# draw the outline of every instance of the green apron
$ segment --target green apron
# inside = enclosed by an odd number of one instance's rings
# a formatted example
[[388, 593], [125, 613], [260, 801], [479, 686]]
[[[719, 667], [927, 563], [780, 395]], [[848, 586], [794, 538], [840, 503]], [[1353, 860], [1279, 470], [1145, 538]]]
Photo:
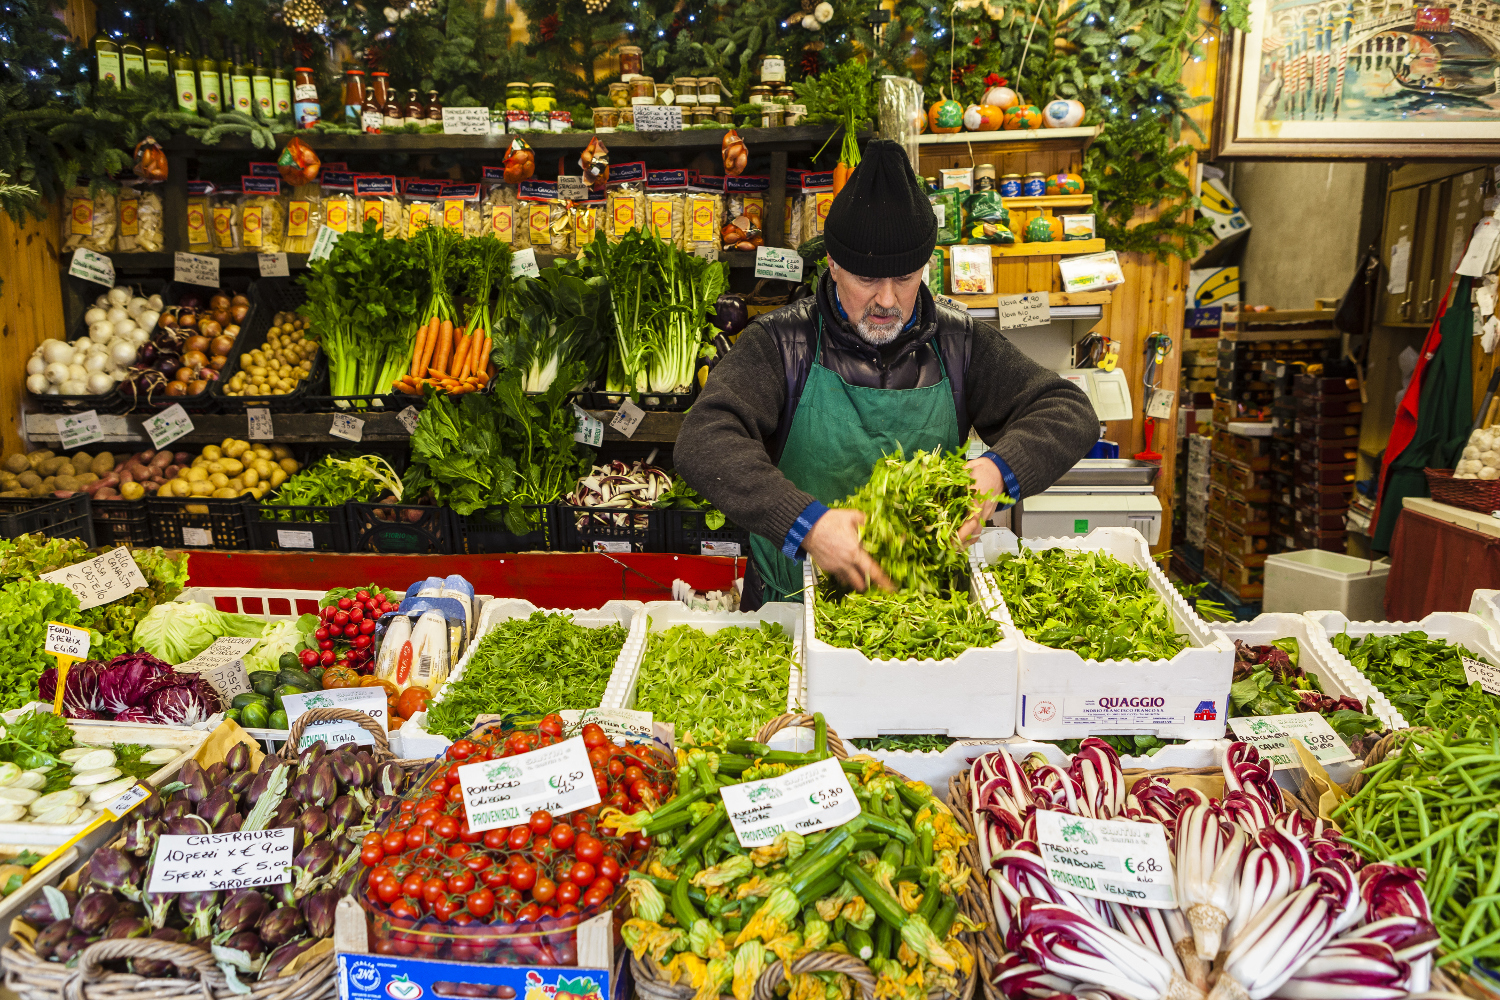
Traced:
[[[877, 460], [903, 447], [909, 452], [939, 448], [947, 452], [962, 446], [948, 373], [944, 367], [942, 381], [930, 387], [896, 390], [849, 385], [843, 378], [820, 363], [823, 322], [820, 315], [814, 358], [777, 466], [792, 483], [829, 506], [853, 494], [867, 482]], [[750, 548], [762, 581], [764, 602], [783, 601], [804, 589], [802, 564], [781, 554], [782, 541], [752, 535]]]

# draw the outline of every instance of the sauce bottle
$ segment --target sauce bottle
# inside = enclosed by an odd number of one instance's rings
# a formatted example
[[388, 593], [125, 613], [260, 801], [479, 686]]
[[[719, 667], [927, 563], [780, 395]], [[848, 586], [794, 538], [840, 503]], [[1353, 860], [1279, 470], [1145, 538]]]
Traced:
[[404, 113], [395, 91], [391, 90], [382, 111], [383, 119], [383, 127], [389, 129], [400, 128], [404, 123]]
[[407, 125], [421, 125], [426, 119], [426, 113], [418, 96], [418, 90], [409, 88], [403, 116], [403, 123]]
[[361, 126], [361, 114], [366, 90], [363, 70], [354, 69], [346, 70], [343, 91], [343, 98], [345, 125]]
[[390, 95], [388, 84], [389, 73], [382, 71], [374, 71], [369, 74], [370, 81], [369, 92], [376, 110], [382, 114]]
[[274, 113], [278, 118], [292, 113], [292, 82], [281, 62], [278, 54], [272, 74], [273, 108]]
[[247, 115], [252, 114], [255, 103], [255, 98], [252, 81], [252, 67], [243, 60], [243, 54], [235, 44], [232, 48], [232, 63], [231, 90], [234, 110]]
[[320, 106], [315, 77], [311, 67], [295, 67], [292, 85], [293, 95], [293, 115], [296, 126], [300, 128], [310, 128], [320, 120]]
[[437, 122], [441, 123], [443, 119], [442, 112], [442, 105], [439, 99], [438, 91], [434, 90], [430, 90], [427, 95], [426, 118], [429, 122]]
[[128, 35], [121, 40], [120, 47], [123, 74], [121, 79], [125, 88], [131, 88], [131, 74], [139, 74], [144, 77], [146, 68], [144, 51], [140, 43], [134, 38]]
[[196, 61], [196, 69], [198, 81], [198, 92], [201, 100], [210, 105], [215, 113], [223, 110], [221, 85], [217, 62], [210, 54], [206, 43], [204, 52]]
[[155, 28], [154, 22], [148, 19], [145, 23], [145, 36], [146, 40], [143, 48], [145, 57], [145, 70], [148, 75], [165, 78], [170, 76], [168, 49], [163, 45]]
[[379, 134], [383, 123], [383, 112], [376, 102], [374, 89], [366, 92], [361, 108], [360, 124], [364, 132], [368, 134]]
[[96, 81], [102, 85], [106, 80], [116, 88], [123, 88], [120, 46], [109, 34], [106, 28], [106, 19], [100, 16], [96, 33], [90, 43], [95, 59], [97, 70]]
[[252, 88], [254, 104], [263, 118], [268, 119], [274, 117], [274, 99], [269, 68], [264, 63], [264, 50], [256, 50], [252, 74]]
[[185, 50], [183, 41], [179, 33], [172, 38], [172, 47], [168, 50], [169, 70], [174, 83], [176, 102], [179, 108], [189, 114], [197, 115], [197, 75], [194, 62], [190, 53]]

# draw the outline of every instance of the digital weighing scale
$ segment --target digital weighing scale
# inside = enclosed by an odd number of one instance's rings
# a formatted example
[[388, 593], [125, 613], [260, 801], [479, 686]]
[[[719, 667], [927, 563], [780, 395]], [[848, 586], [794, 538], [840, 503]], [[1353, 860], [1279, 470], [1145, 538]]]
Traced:
[[1012, 509], [1012, 529], [1023, 538], [1082, 536], [1097, 527], [1128, 527], [1139, 531], [1152, 546], [1159, 542], [1163, 508], [1152, 487], [1160, 465], [1129, 459], [1083, 459], [1066, 473], [1047, 491], [1024, 499]]

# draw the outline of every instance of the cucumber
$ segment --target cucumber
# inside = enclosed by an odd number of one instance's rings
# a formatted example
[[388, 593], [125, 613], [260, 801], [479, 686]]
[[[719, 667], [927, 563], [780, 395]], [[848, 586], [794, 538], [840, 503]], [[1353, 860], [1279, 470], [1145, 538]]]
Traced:
[[263, 671], [250, 672], [249, 677], [252, 688], [255, 692], [269, 698], [277, 685], [278, 676], [276, 671]]
[[317, 685], [321, 686], [324, 669], [322, 666], [315, 666], [307, 669], [307, 674]]
[[264, 706], [269, 704], [269, 697], [252, 691], [237, 695], [232, 699], [231, 707], [242, 709], [253, 702]]
[[301, 666], [300, 660], [295, 652], [285, 652], [279, 657], [278, 664], [283, 671], [290, 670], [300, 671]]
[[287, 715], [284, 710], [278, 709], [270, 714], [267, 728], [279, 730], [285, 730], [289, 728]]
[[[318, 689], [318, 683], [299, 667], [295, 669], [281, 669], [278, 674], [278, 680], [281, 685], [294, 687], [301, 691], [310, 691]], [[289, 656], [294, 654], [283, 654]]]
[[241, 720], [242, 709], [232, 707], [224, 711], [226, 720], [238, 722]]
[[242, 725], [248, 728], [270, 728], [268, 724], [271, 714], [267, 703], [263, 701], [254, 701], [240, 707], [240, 720]]

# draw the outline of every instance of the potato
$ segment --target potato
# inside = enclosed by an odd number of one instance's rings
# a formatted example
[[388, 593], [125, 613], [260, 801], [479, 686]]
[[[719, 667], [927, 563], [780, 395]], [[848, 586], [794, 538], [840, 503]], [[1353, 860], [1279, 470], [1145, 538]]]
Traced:
[[42, 479], [41, 485], [47, 488], [49, 491], [55, 488], [56, 477], [50, 475]]
[[215, 498], [232, 498], [237, 495], [235, 491], [227, 487], [222, 487], [212, 491], [211, 496]]
[[30, 463], [24, 455], [17, 453], [6, 457], [4, 461], [4, 466], [7, 471], [17, 474], [30, 470]]
[[40, 483], [30, 488], [29, 495], [33, 497], [42, 497], [46, 496], [51, 492], [51, 488], [47, 484]]
[[78, 491], [83, 485], [73, 475], [59, 475], [56, 479], [54, 484], [56, 491], [65, 491], [70, 493]]
[[204, 467], [210, 475], [217, 474], [221, 474], [226, 471], [226, 467], [223, 461], [215, 460], [207, 463]]
[[63, 476], [76, 477], [77, 473], [77, 469], [71, 461], [64, 460], [59, 466], [55, 473], [59, 477]]
[[251, 448], [251, 453], [255, 458], [269, 460], [273, 457], [273, 453], [270, 448], [264, 445], [256, 445]]
[[229, 478], [222, 472], [212, 472], [207, 480], [217, 489], [221, 489], [227, 487], [229, 483]]
[[203, 448], [201, 453], [202, 457], [212, 460], [219, 460], [223, 455], [223, 450], [220, 446], [212, 445], [208, 445]]
[[124, 482], [120, 488], [120, 493], [123, 498], [127, 500], [137, 500], [142, 498], [145, 494], [145, 489], [141, 484], [134, 482]]
[[201, 468], [206, 470], [207, 467], [210, 463], [205, 459], [200, 456], [191, 462], [190, 468]]
[[240, 474], [245, 469], [245, 464], [238, 459], [232, 458], [225, 458], [219, 463], [222, 467], [222, 471], [232, 476]]
[[19, 486], [28, 490], [41, 483], [41, 478], [33, 471], [28, 470], [23, 472], [18, 476], [16, 481]]
[[89, 453], [80, 450], [70, 457], [69, 461], [73, 463], [76, 468], [86, 468], [91, 466], [94, 456]]
[[211, 494], [214, 489], [213, 485], [205, 479], [190, 482], [190, 495], [197, 496], [206, 496]]
[[86, 472], [76, 477], [77, 481], [83, 486], [100, 481], [100, 477], [91, 472]]
[[0, 497], [10, 497], [25, 498], [31, 496], [28, 490], [8, 490], [6, 491], [0, 492]]
[[209, 509], [206, 505], [196, 504], [185, 505], [185, 511], [188, 513], [208, 515]]
[[224, 451], [227, 456], [233, 458], [238, 458], [246, 452], [250, 447], [247, 442], [239, 441], [233, 441]]
[[155, 468], [164, 468], [174, 463], [174, 457], [172, 453], [168, 451], [156, 452], [150, 461], [150, 467]]
[[113, 471], [117, 461], [111, 452], [101, 452], [99, 455], [95, 456], [89, 467], [89, 471], [101, 476], [108, 472]]
[[39, 463], [53, 457], [54, 453], [49, 450], [38, 450], [30, 453], [26, 456], [30, 466], [34, 471]]
[[237, 490], [241, 490], [247, 487], [241, 477], [236, 477], [228, 481], [228, 486]]
[[269, 482], [272, 488], [277, 488], [287, 480], [288, 476], [287, 472], [278, 465], [273, 467], [269, 478]]
[[299, 463], [294, 458], [287, 457], [279, 461], [278, 464], [288, 475], [296, 473], [300, 468]]
[[253, 487], [260, 483], [260, 478], [253, 468], [244, 470], [240, 477], [246, 486]]
[[196, 466], [188, 470], [183, 477], [190, 483], [206, 481], [209, 474], [205, 467], [196, 467]]
[[51, 457], [40, 462], [35, 466], [36, 470], [45, 477], [55, 475], [60, 467], [64, 465], [66, 460], [59, 457]]
[[111, 487], [102, 487], [93, 494], [94, 498], [99, 500], [112, 499], [121, 499], [120, 495]]
[[273, 467], [272, 463], [268, 460], [263, 458], [258, 458], [253, 462], [249, 464], [262, 479], [268, 478], [271, 474]]
[[173, 480], [167, 485], [171, 487], [172, 495], [179, 497], [185, 497], [191, 494], [191, 490], [192, 484], [184, 478], [178, 478]]

